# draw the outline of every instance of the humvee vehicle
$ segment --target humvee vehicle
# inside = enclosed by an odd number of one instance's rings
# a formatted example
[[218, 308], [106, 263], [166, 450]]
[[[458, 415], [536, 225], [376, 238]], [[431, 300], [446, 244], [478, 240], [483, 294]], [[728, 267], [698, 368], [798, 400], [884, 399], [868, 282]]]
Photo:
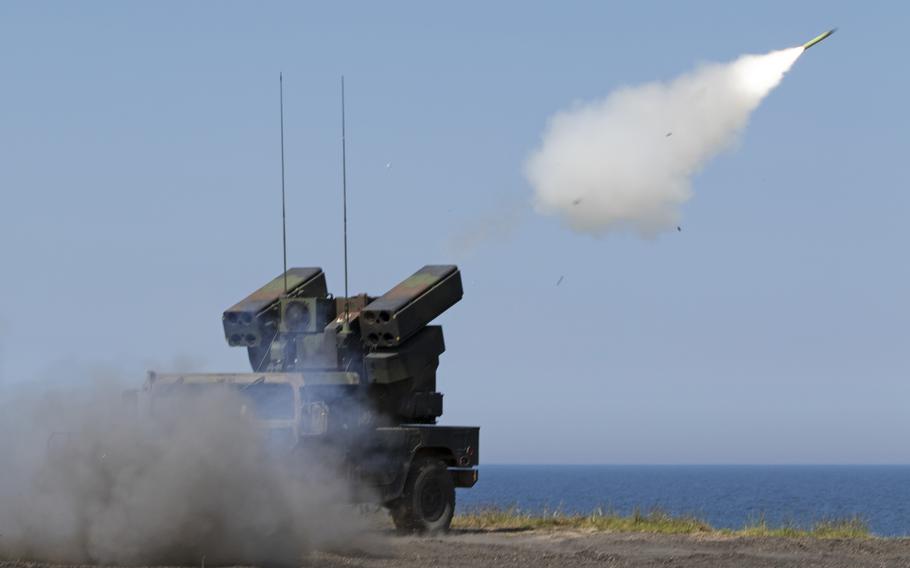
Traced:
[[354, 499], [375, 499], [390, 510], [395, 526], [404, 531], [433, 532], [448, 529], [454, 512], [456, 487], [470, 488], [477, 482], [479, 427], [440, 426], [435, 423], [443, 412], [443, 394], [437, 391], [436, 370], [445, 348], [441, 326], [427, 325], [463, 297], [460, 272], [456, 266], [425, 266], [380, 297], [365, 294], [336, 298], [328, 293], [325, 276], [320, 268], [291, 268], [223, 313], [223, 326], [228, 345], [246, 348], [253, 373], [183, 374], [150, 372], [140, 395], [151, 406], [156, 398], [218, 386], [236, 389], [265, 432], [268, 444], [290, 454], [322, 457], [339, 466], [360, 489]]

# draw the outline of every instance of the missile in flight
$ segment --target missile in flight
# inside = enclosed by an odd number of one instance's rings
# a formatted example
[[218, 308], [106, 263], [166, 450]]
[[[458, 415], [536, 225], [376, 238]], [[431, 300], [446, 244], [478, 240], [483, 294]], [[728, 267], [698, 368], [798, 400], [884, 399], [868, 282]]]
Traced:
[[838, 28], [834, 28], [823, 33], [814, 38], [807, 42], [802, 46], [804, 50], [808, 49], [832, 35]]

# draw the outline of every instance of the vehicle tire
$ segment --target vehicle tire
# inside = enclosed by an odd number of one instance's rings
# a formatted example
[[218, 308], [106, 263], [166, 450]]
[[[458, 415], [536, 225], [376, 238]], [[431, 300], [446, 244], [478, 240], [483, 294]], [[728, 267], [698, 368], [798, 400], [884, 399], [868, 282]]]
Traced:
[[401, 532], [435, 533], [447, 531], [451, 523], [455, 507], [455, 491], [454, 482], [444, 462], [436, 458], [423, 457], [415, 459], [411, 466], [402, 496], [390, 507], [392, 518], [397, 529]]

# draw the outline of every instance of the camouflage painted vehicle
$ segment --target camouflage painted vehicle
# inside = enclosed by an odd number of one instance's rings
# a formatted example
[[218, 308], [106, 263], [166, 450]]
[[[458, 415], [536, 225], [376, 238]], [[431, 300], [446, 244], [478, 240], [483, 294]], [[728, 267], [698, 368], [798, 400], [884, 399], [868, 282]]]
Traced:
[[389, 509], [396, 526], [401, 530], [429, 532], [448, 529], [454, 512], [456, 487], [472, 487], [477, 481], [479, 427], [437, 426], [443, 411], [443, 396], [436, 388], [436, 369], [445, 348], [441, 326], [427, 325], [463, 297], [460, 272], [456, 266], [426, 266], [378, 298], [363, 294], [347, 298], [333, 298], [327, 291], [325, 276], [321, 268], [292, 268], [223, 313], [223, 327], [229, 345], [247, 348], [253, 373], [224, 374], [166, 374], [150, 372], [141, 396], [146, 399], [218, 385], [236, 388], [268, 435], [269, 444], [292, 454], [296, 452], [319, 456], [340, 466], [363, 491], [355, 499], [377, 499]]

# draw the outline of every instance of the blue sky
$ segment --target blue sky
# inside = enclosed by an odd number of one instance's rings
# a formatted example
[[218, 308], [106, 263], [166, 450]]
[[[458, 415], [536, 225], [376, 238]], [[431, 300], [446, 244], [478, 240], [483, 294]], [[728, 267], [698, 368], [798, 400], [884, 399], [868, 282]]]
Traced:
[[[903, 4], [667, 2], [481, 3], [10, 3], [0, 3], [0, 268], [0, 378], [8, 383], [69, 374], [67, 368], [109, 367], [138, 384], [148, 367], [243, 371], [245, 354], [224, 344], [220, 311], [281, 271], [277, 74], [285, 73], [289, 262], [325, 267], [332, 290], [342, 292], [339, 75], [347, 76], [351, 288], [378, 294], [426, 263], [460, 263], [466, 298], [442, 318], [448, 349], [439, 368], [448, 424], [481, 424], [483, 459], [488, 462], [577, 463], [909, 463], [910, 273], [905, 253], [908, 231], [908, 82], [902, 33], [909, 11]], [[586, 237], [532, 212], [522, 165], [539, 140], [548, 116], [575, 101], [601, 98], [619, 86], [672, 78], [698, 64], [796, 45], [835, 25], [840, 33], [803, 57], [757, 111], [738, 146], [710, 163], [694, 180], [695, 196], [684, 208], [683, 231], [646, 241], [630, 236]], [[469, 251], [453, 245], [472, 231], [489, 235]]]

